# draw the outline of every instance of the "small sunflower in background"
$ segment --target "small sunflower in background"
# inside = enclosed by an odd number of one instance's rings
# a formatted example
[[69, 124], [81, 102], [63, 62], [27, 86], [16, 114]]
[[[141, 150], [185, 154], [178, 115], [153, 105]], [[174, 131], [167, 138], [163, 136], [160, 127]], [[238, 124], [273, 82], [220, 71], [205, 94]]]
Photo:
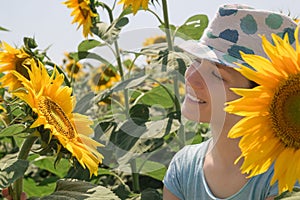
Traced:
[[[150, 46], [156, 44], [162, 43], [166, 43], [166, 36], [162, 35], [160, 36], [158, 36], [146, 38], [144, 42], [143, 41], [143, 46], [145, 47]], [[149, 56], [151, 55], [147, 56], [146, 62], [149, 64], [150, 64], [151, 60], [157, 58], [157, 55]]]
[[7, 112], [6, 108], [3, 106], [4, 100], [2, 96], [0, 96], [0, 116], [2, 112], [5, 113]]
[[292, 191], [295, 183], [300, 180], [300, 169], [299, 165], [300, 155], [300, 57], [299, 26], [294, 34], [296, 48], [294, 49], [289, 40], [288, 34], [285, 35], [283, 39], [273, 33], [272, 38], [272, 43], [267, 40], [265, 36], [262, 36], [262, 46], [269, 59], [256, 55], [242, 54], [242, 59], [256, 70], [252, 70], [245, 65], [237, 64], [241, 67], [236, 70], [250, 80], [255, 82], [260, 85], [251, 89], [232, 88], [232, 90], [242, 98], [227, 103], [226, 111], [233, 114], [239, 115], [244, 117], [231, 129], [228, 136], [231, 138], [241, 138], [239, 144], [242, 154], [237, 160], [244, 159], [241, 169], [243, 173], [247, 173], [250, 177], [266, 172], [274, 163], [274, 174], [270, 184], [274, 184], [277, 180], [280, 193], [287, 190]]
[[77, 80], [84, 76], [85, 72], [83, 70], [84, 66], [79, 62], [77, 62], [71, 57], [70, 57], [69, 53], [65, 53], [66, 59], [63, 60], [64, 66], [65, 69], [69, 77], [71, 77]]
[[120, 0], [119, 3], [119, 4], [123, 4], [123, 9], [127, 9], [127, 8], [131, 7], [131, 9], [134, 15], [136, 14], [138, 10], [142, 7], [142, 9], [147, 10], [148, 8], [148, 6], [149, 0]]
[[161, 43], [165, 43], [166, 41], [166, 36], [162, 35], [161, 36], [157, 36], [146, 38], [144, 42], [143, 41], [143, 45], [144, 47], [149, 46], [155, 44]]
[[0, 73], [6, 73], [0, 78], [1, 86], [2, 87], [8, 87], [9, 90], [14, 90], [22, 86], [21, 85], [21, 84], [15, 76], [10, 72], [15, 71], [16, 71], [26, 78], [29, 79], [28, 73], [26, 68], [23, 66], [26, 66], [30, 68], [30, 61], [31, 56], [27, 53], [25, 51], [22, 47], [21, 49], [14, 48], [5, 42], [0, 43]]
[[[59, 73], [55, 67], [52, 74], [53, 75], [49, 75], [47, 70], [43, 64], [39, 62], [37, 63], [33, 60], [31, 60], [31, 70], [28, 70], [29, 80], [17, 72], [16, 71], [12, 72], [22, 83], [24, 90], [20, 90], [12, 93], [16, 96], [27, 103], [31, 108], [33, 112], [37, 114], [37, 118], [33, 123], [30, 128], [40, 127], [41, 126], [50, 131], [50, 139], [53, 138], [58, 140], [58, 152], [62, 145], [66, 149], [76, 158], [83, 168], [88, 168], [91, 174], [97, 175], [99, 163], [102, 163], [103, 156], [97, 151], [97, 147], [102, 147], [103, 145], [94, 140], [89, 137], [93, 132], [91, 126], [93, 123], [87, 116], [72, 112], [75, 106], [75, 98], [72, 94], [72, 88], [63, 85], [64, 81], [64, 75]], [[45, 134], [43, 131], [41, 134]]]
[[68, 8], [73, 9], [71, 16], [74, 16], [72, 23], [78, 23], [78, 30], [82, 25], [83, 29], [83, 33], [84, 37], [88, 37], [88, 35], [94, 36], [93, 35], [91, 29], [92, 25], [93, 26], [92, 22], [92, 18], [94, 18], [98, 16], [98, 14], [93, 12], [93, 11], [90, 6], [91, 6], [91, 4], [90, 0], [68, 0], [63, 3], [68, 7]]
[[88, 83], [92, 90], [96, 92], [105, 90], [106, 89], [110, 88], [117, 82], [121, 80], [121, 78], [117, 71], [116, 71], [114, 67], [105, 65], [106, 64], [102, 64], [94, 71], [96, 72], [92, 72], [90, 80], [89, 79]]

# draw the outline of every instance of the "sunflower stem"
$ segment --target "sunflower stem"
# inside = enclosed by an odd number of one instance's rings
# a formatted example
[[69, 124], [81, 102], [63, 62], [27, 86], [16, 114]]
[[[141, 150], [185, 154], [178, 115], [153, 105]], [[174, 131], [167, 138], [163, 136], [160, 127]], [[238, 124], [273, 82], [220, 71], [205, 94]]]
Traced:
[[[22, 145], [17, 158], [20, 160], [27, 160], [28, 156], [32, 146], [35, 142], [37, 138], [36, 136], [29, 136], [24, 142]], [[14, 200], [20, 200], [21, 195], [23, 190], [23, 177], [22, 177], [18, 179], [13, 183], [13, 192], [12, 196]]]
[[173, 51], [174, 50], [171, 36], [169, 21], [168, 12], [167, 4], [167, 0], [162, 0], [163, 15], [164, 19], [164, 30], [165, 32], [168, 45], [168, 49], [169, 51]]
[[139, 178], [139, 174], [137, 170], [136, 161], [135, 159], [134, 159], [130, 161], [131, 170], [132, 170], [133, 186], [133, 190], [135, 193], [139, 193], [140, 191]]
[[[114, 46], [116, 54], [116, 58], [120, 75], [121, 76], [121, 80], [124, 81], [125, 79], [124, 75], [122, 62], [121, 60], [120, 49], [117, 40], [114, 41]], [[125, 112], [126, 118], [129, 118], [129, 103], [128, 90], [126, 89], [124, 89], [124, 94], [125, 108]], [[113, 13], [109, 6], [104, 3], [101, 3], [102, 6], [107, 10], [109, 17], [110, 23], [113, 23], [114, 19], [113, 17]]]
[[[162, 0], [164, 21], [164, 30], [165, 32], [168, 45], [168, 50], [169, 50], [168, 54], [173, 51], [174, 51], [174, 48], [171, 35], [169, 20], [168, 13], [167, 0]], [[178, 71], [174, 74], [173, 81], [174, 79], [173, 85], [175, 98], [179, 98], [180, 98], [180, 97], [179, 90], [179, 78], [180, 72], [179, 74], [179, 69], [177, 69]], [[181, 124], [180, 128], [177, 133], [179, 136], [179, 138], [183, 140], [183, 143], [185, 143], [184, 128]], [[180, 106], [176, 105], [176, 110], [177, 118], [181, 123], [181, 111]], [[179, 103], [180, 101], [180, 99], [179, 99]]]

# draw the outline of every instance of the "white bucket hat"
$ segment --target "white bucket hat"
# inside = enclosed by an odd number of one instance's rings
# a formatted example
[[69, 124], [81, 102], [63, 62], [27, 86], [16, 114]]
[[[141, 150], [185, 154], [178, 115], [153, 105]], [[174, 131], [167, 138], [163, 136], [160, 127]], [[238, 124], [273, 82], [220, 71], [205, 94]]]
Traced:
[[265, 35], [271, 42], [271, 33], [275, 33], [281, 37], [287, 33], [289, 36], [289, 40], [292, 45], [295, 41], [294, 34], [297, 24], [294, 20], [289, 17], [279, 13], [276, 13], [264, 10], [257, 10], [245, 5], [234, 4], [232, 5], [222, 5], [209, 25], [206, 29], [200, 41], [189, 40], [177, 45], [183, 50], [199, 58], [205, 59], [225, 65], [233, 67], [237, 67], [234, 62], [245, 64], [240, 55], [240, 51], [250, 54], [254, 54], [266, 57], [266, 55], [263, 50], [262, 45], [261, 35]]

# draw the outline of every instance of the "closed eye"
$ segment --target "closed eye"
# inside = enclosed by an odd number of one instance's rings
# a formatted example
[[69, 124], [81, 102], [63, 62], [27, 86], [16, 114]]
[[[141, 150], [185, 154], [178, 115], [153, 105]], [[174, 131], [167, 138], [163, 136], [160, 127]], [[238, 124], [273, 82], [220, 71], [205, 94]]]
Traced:
[[220, 80], [224, 81], [224, 80], [220, 74], [214, 71], [212, 71], [213, 76], [214, 76]]

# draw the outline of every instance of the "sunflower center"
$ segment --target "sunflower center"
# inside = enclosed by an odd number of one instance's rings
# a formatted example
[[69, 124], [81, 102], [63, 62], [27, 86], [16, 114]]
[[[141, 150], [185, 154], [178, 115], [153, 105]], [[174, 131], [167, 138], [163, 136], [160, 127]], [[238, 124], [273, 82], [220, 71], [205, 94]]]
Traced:
[[68, 71], [73, 73], [74, 74], [78, 74], [79, 70], [80, 72], [80, 67], [78, 63], [75, 63], [75, 64], [72, 62], [67, 65], [67, 69]]
[[15, 67], [16, 71], [26, 78], [27, 79], [29, 80], [30, 79], [29, 76], [27, 69], [24, 66], [24, 65], [30, 69], [30, 64], [27, 64], [26, 61], [27, 58], [17, 58], [15, 62]]
[[300, 149], [300, 72], [299, 74], [291, 75], [286, 80], [282, 82], [276, 90], [270, 106], [269, 112], [271, 117], [272, 127], [276, 135], [285, 146], [290, 147], [296, 149]]
[[[87, 17], [88, 19], [89, 13], [89, 9], [86, 8], [86, 6], [88, 6], [84, 0], [78, 0], [79, 8], [80, 12], [86, 21]], [[79, 4], [83, 3], [83, 5], [81, 5]]]
[[98, 73], [94, 75], [93, 79], [93, 83], [98, 86], [105, 85], [109, 80], [109, 78], [105, 76], [104, 77], [102, 73]]
[[54, 126], [57, 131], [68, 138], [69, 139], [73, 139], [75, 136], [75, 132], [73, 127], [69, 119], [66, 115], [64, 111], [62, 109], [57, 103], [46, 97], [41, 97], [39, 102], [38, 105], [39, 110], [41, 111], [50, 125]]

